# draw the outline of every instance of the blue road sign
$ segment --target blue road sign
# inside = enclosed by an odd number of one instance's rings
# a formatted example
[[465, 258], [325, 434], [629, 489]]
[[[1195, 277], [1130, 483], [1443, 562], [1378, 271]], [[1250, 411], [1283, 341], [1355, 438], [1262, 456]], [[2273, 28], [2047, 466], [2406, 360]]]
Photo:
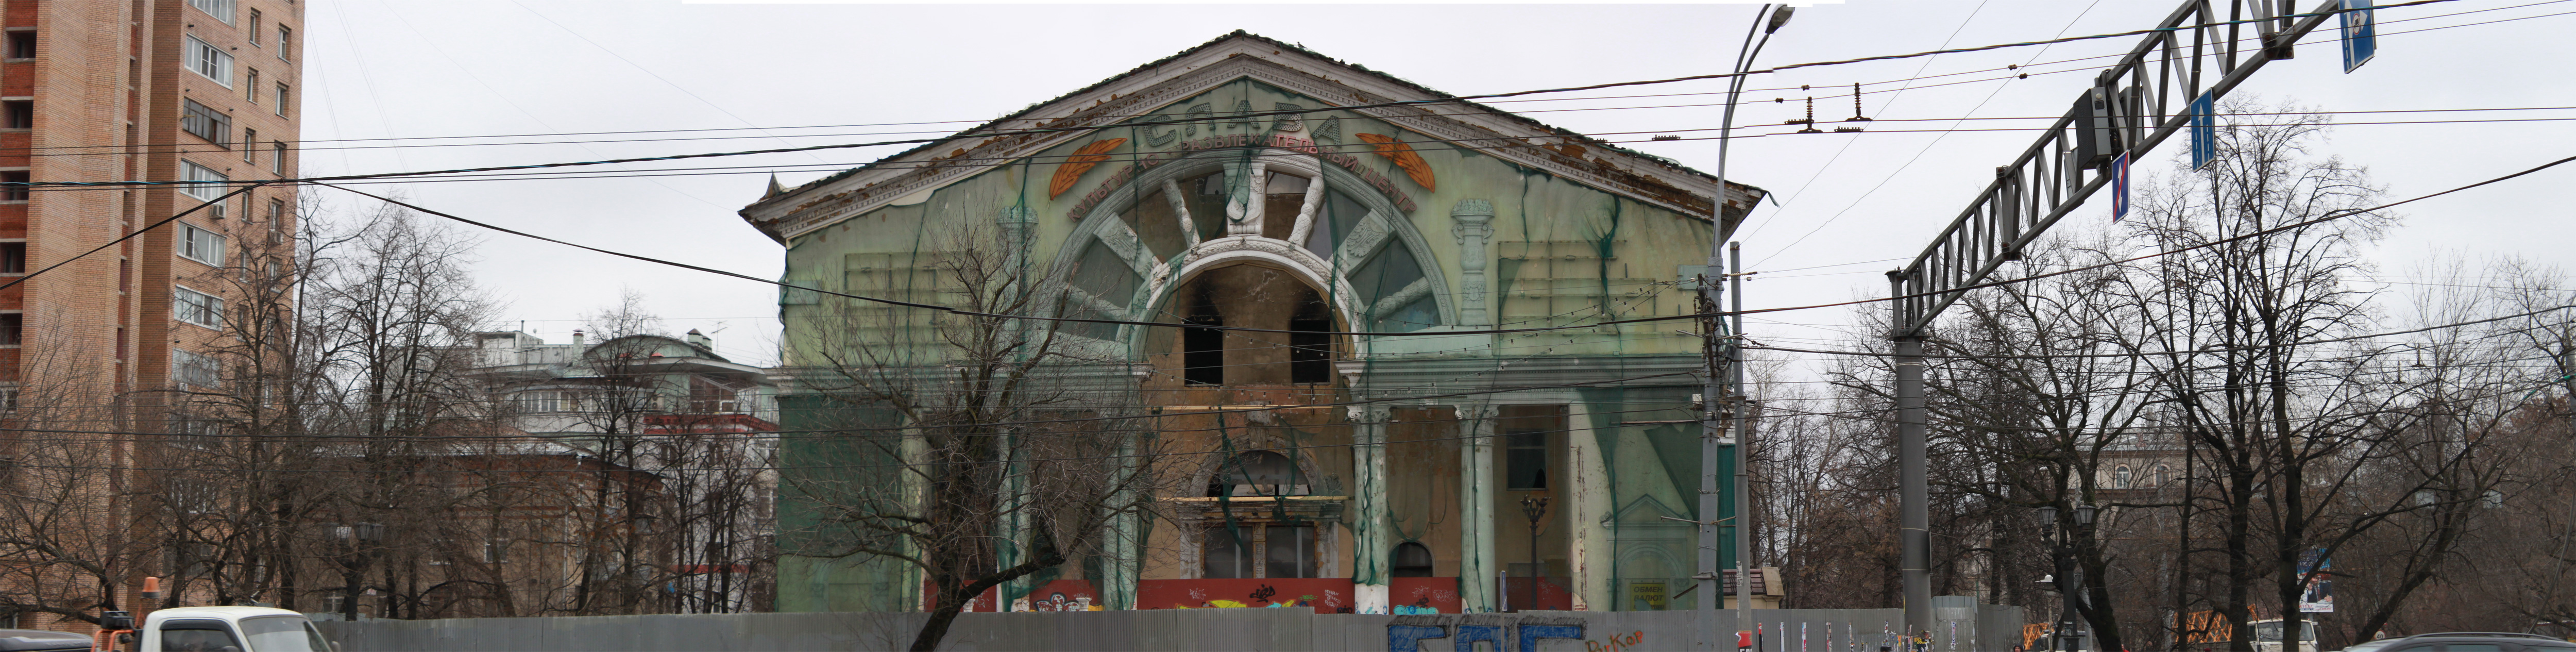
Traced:
[[2346, 11], [2339, 15], [2342, 34], [2342, 50], [2344, 70], [2348, 74], [2371, 59], [2375, 54], [2376, 28], [2372, 0], [2342, 0], [2342, 6]]
[[2112, 218], [2115, 223], [2124, 218], [2130, 207], [2130, 187], [2131, 183], [2130, 166], [2131, 161], [2129, 153], [2123, 151], [2113, 162], [2113, 214]]
[[2207, 92], [2191, 102], [2189, 123], [2190, 151], [2193, 170], [2204, 170], [2216, 157], [2214, 117], [2214, 97]]

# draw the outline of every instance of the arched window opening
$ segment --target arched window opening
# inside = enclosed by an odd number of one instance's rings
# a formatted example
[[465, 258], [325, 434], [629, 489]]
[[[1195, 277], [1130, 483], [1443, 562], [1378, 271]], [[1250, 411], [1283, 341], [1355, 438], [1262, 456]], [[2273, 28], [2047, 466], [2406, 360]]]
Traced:
[[2169, 465], [2159, 464], [2155, 468], [2153, 480], [2154, 486], [2161, 487], [2169, 480]]
[[1273, 171], [1266, 174], [1265, 189], [1265, 208], [1262, 237], [1278, 240], [1287, 240], [1293, 233], [1295, 222], [1303, 203], [1305, 193], [1312, 182], [1305, 177]]
[[2113, 483], [2113, 488], [2118, 489], [2127, 489], [2131, 487], [2132, 477], [2132, 470], [2130, 466], [2126, 465], [2120, 465], [2115, 468]]
[[1280, 454], [1269, 451], [1251, 451], [1237, 455], [1222, 464], [1212, 478], [1208, 487], [1207, 497], [1232, 496], [1300, 496], [1309, 494], [1309, 485], [1292, 461]]
[[[1142, 282], [1127, 261], [1105, 245], [1095, 242], [1088, 247], [1077, 261], [1069, 280], [1071, 288], [1080, 292], [1067, 292], [1060, 309], [1062, 315], [1069, 318], [1119, 320], [1128, 319], [1127, 310]], [[1065, 332], [1103, 340], [1115, 339], [1119, 327], [1114, 324], [1067, 322], [1061, 325]]]
[[1419, 542], [1405, 542], [1395, 547], [1392, 554], [1391, 573], [1393, 577], [1434, 577], [1434, 561], [1431, 551]]
[[1307, 242], [1300, 244], [1322, 259], [1331, 260], [1340, 243], [1351, 233], [1369, 212], [1364, 204], [1337, 189], [1328, 187], [1311, 229]]
[[[1295, 384], [1327, 384], [1333, 382], [1334, 339], [1328, 334], [1336, 330], [1332, 310], [1321, 294], [1292, 272], [1265, 265], [1239, 264], [1212, 268], [1191, 278], [1174, 296], [1166, 310], [1185, 324], [1176, 338], [1178, 358], [1159, 363], [1193, 386], [1285, 386]], [[1198, 325], [1237, 327], [1262, 330], [1227, 330], [1189, 327]]]

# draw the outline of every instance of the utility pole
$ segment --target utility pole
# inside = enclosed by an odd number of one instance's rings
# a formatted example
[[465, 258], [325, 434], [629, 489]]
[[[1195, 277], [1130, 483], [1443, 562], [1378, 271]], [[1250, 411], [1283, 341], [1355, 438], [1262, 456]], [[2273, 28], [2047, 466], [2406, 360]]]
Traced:
[[[1725, 164], [1735, 107], [1743, 86], [1742, 73], [1767, 41], [1792, 15], [1790, 7], [1765, 4], [1756, 16], [1768, 15], [1767, 21], [1757, 19], [1750, 27], [1734, 68], [1722, 117], [1715, 170], [1718, 192], [1712, 217], [1712, 250], [1700, 278], [1702, 313], [1710, 315], [1704, 323], [1704, 390], [1701, 396], [1702, 421], [1700, 487], [1696, 525], [1698, 529], [1697, 572], [1693, 589], [1700, 593], [1698, 627], [1701, 649], [1714, 650], [1719, 646], [1714, 612], [1723, 603], [1719, 554], [1720, 464], [1723, 449], [1732, 445], [1741, 457], [1741, 445], [1726, 431], [1727, 421], [1722, 413], [1728, 388], [1726, 371], [1721, 362], [1721, 341], [1728, 322], [1717, 314], [1721, 304], [1726, 234], [1726, 203]], [[1743, 513], [1738, 511], [1735, 527], [1741, 542]], [[1743, 548], [1737, 548], [1736, 560], [1741, 568]], [[1739, 630], [1750, 619], [1738, 617]], [[1758, 42], [1752, 30], [1762, 29]], [[1746, 583], [1739, 573], [1739, 584]]]
[[[2133, 162], [2190, 123], [2195, 99], [2222, 97], [2271, 60], [2292, 58], [2294, 43], [2342, 11], [2343, 0], [2327, 0], [2309, 14], [2276, 13], [2291, 6], [2289, 0], [2221, 3], [2187, 0], [2123, 58], [2099, 74], [2065, 114], [2011, 164], [1997, 169], [1996, 178], [1906, 267], [1889, 272], [1894, 317], [1891, 330], [1899, 438], [1901, 558], [1907, 635], [1931, 632], [1928, 513], [1922, 347], [1934, 319], [1969, 288], [1987, 281], [2001, 265], [2021, 258], [2021, 250], [2119, 174], [2111, 165], [2123, 153]], [[2218, 78], [2204, 86], [2204, 72], [2215, 72]]]
[[1727, 276], [1732, 288], [1732, 339], [1727, 348], [1729, 355], [1729, 374], [1734, 395], [1729, 398], [1735, 444], [1734, 513], [1734, 534], [1737, 598], [1737, 628], [1742, 629], [1744, 623], [1751, 622], [1750, 520], [1753, 512], [1749, 494], [1749, 476], [1751, 433], [1748, 422], [1744, 376], [1743, 338], [1745, 333], [1743, 319], [1743, 276], [1740, 242], [1729, 244], [1730, 272]]

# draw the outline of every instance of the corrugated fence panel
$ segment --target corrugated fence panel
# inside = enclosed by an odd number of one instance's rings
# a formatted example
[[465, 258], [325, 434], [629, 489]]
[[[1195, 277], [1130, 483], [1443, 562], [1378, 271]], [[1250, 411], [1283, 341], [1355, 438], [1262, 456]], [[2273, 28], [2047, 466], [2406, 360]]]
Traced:
[[[1692, 649], [1702, 627], [1696, 612], [1528, 612], [1508, 614], [1368, 615], [1318, 614], [1296, 609], [1168, 609], [1111, 612], [959, 614], [942, 649], [979, 652], [1034, 650], [1327, 650], [1380, 651], [1394, 649], [1446, 652], [1463, 649], [1610, 651]], [[928, 616], [920, 613], [762, 613], [337, 622], [317, 623], [349, 652], [424, 652], [471, 649], [497, 652], [754, 651], [904, 650]], [[1820, 609], [1816, 610], [1754, 610], [1764, 652], [1878, 650], [1903, 617], [1896, 609]], [[2008, 649], [2019, 642], [2021, 609], [1977, 604], [1967, 620], [1942, 620], [1933, 637], [1936, 652]], [[1733, 649], [1734, 611], [1714, 613], [1719, 649]]]

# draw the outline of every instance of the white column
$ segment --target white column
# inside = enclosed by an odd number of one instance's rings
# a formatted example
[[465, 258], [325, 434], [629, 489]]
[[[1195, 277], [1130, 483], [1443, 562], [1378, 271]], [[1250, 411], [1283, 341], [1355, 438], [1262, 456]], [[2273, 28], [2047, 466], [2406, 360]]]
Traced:
[[[1134, 610], [1141, 562], [1137, 553], [1143, 542], [1138, 539], [1142, 533], [1140, 515], [1136, 513], [1117, 513], [1110, 517], [1103, 556], [1102, 575], [1096, 588], [1107, 610]], [[1121, 482], [1134, 482], [1139, 463], [1136, 459], [1137, 435], [1130, 434], [1121, 442], [1119, 453], [1122, 467]], [[1127, 502], [1134, 500], [1139, 493], [1132, 487], [1119, 492], [1110, 509], [1125, 510]]]
[[1347, 408], [1354, 427], [1353, 461], [1355, 480], [1353, 515], [1350, 522], [1355, 541], [1353, 578], [1355, 612], [1365, 614], [1390, 613], [1390, 577], [1387, 557], [1390, 553], [1389, 505], [1386, 494], [1385, 425], [1392, 409], [1381, 404]]
[[1460, 535], [1458, 580], [1461, 610], [1468, 613], [1489, 612], [1497, 608], [1493, 588], [1497, 574], [1496, 525], [1494, 518], [1494, 431], [1499, 409], [1491, 404], [1457, 405], [1456, 412], [1466, 426], [1467, 439], [1462, 442], [1458, 491], [1461, 500], [1458, 524]]
[[1577, 428], [1566, 434], [1567, 468], [1572, 481], [1565, 496], [1563, 509], [1569, 538], [1568, 557], [1573, 608], [1577, 610], [1610, 610], [1613, 576], [1610, 532], [1602, 520], [1615, 509], [1607, 467], [1597, 435], [1616, 436], [1615, 416], [1589, 414], [1588, 404], [1577, 401], [1570, 405], [1569, 425]]

